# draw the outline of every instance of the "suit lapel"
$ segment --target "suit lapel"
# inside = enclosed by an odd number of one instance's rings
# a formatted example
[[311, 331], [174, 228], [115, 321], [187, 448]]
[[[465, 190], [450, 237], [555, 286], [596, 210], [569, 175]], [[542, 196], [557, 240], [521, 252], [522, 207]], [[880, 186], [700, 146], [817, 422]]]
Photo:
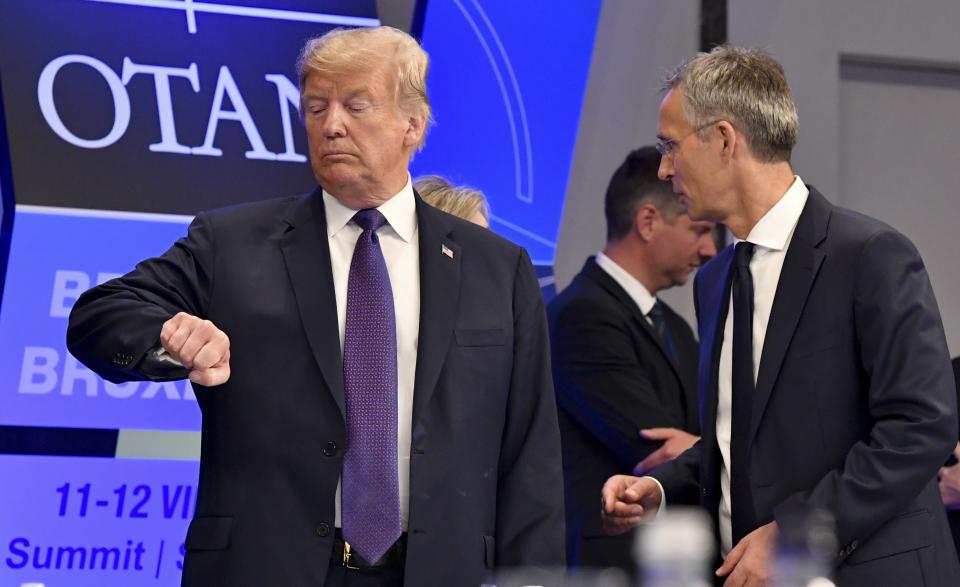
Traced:
[[750, 439], [755, 436], [789, 346], [801, 316], [811, 288], [825, 256], [817, 247], [825, 237], [830, 214], [830, 204], [812, 187], [809, 196], [799, 219], [783, 263], [765, 336], [758, 373]]
[[[699, 397], [700, 403], [701, 427], [704, 437], [715, 437], [718, 396], [719, 361], [724, 335], [724, 329], [729, 307], [730, 271], [734, 249], [731, 245], [719, 253], [716, 258], [700, 270], [697, 281], [698, 289], [698, 326], [701, 348], [699, 358], [698, 380], [701, 390]], [[712, 454], [711, 450], [705, 453]]]
[[619, 304], [629, 309], [633, 319], [640, 330], [642, 330], [663, 356], [680, 382], [682, 387], [686, 388], [686, 381], [681, 375], [677, 361], [668, 350], [636, 303], [619, 284], [602, 268], [596, 263], [595, 258], [591, 257], [584, 266], [583, 272], [591, 279], [597, 283], [617, 300]]
[[419, 337], [413, 401], [413, 420], [414, 432], [428, 405], [449, 349], [458, 314], [462, 255], [461, 247], [449, 238], [452, 228], [443, 215], [416, 197], [419, 239], [420, 271], [420, 306]]
[[287, 226], [280, 243], [281, 249], [294, 292], [303, 326], [314, 356], [326, 383], [343, 416], [345, 412], [337, 307], [333, 281], [326, 221], [321, 191], [319, 187], [314, 193], [300, 198], [292, 208], [284, 221]]

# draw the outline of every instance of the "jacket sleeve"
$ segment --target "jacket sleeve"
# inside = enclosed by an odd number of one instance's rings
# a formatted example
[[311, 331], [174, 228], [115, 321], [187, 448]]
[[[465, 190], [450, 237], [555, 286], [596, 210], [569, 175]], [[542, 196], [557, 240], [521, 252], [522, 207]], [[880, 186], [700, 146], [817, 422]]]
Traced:
[[551, 341], [558, 406], [615, 457], [623, 471], [628, 472], [640, 461], [662, 444], [657, 441], [649, 441], [640, 436], [640, 429], [667, 426], [683, 428], [679, 415], [671, 416], [654, 387], [622, 315], [594, 300], [577, 298], [551, 316]]
[[[854, 318], [861, 363], [869, 384], [864, 398], [873, 424], [868, 437], [852, 446], [841, 467], [831, 470], [811, 489], [794, 494], [773, 509], [778, 523], [789, 518], [790, 512], [823, 509], [834, 515], [839, 545], [863, 542], [881, 525], [902, 511], [932, 480], [956, 443], [957, 418], [955, 390], [947, 347], [938, 308], [924, 265], [915, 247], [903, 236], [889, 229], [874, 234], [864, 242], [855, 271]], [[842, 552], [853, 551], [845, 546]]]
[[67, 345], [70, 352], [88, 367], [106, 380], [116, 383], [131, 380], [164, 380], [181, 379], [187, 376], [188, 370], [158, 358], [159, 336], [163, 323], [180, 311], [203, 318], [207, 306], [212, 279], [213, 239], [209, 219], [200, 213], [191, 224], [186, 237], [179, 240], [161, 256], [143, 261], [132, 271], [123, 276], [106, 282], [82, 294], [72, 309], [67, 334]]
[[514, 353], [505, 427], [502, 439], [498, 480], [496, 522], [496, 563], [498, 567], [561, 567], [565, 563], [563, 486], [559, 431], [551, 374], [546, 320], [543, 302], [534, 270], [525, 251], [518, 258], [513, 294], [514, 320]]
[[[655, 478], [662, 486], [665, 493], [664, 499], [667, 504], [673, 502], [694, 503], [698, 500], [701, 493], [701, 469], [703, 442], [702, 437], [689, 449], [673, 460], [663, 464], [650, 472], [649, 476]], [[699, 271], [694, 279], [694, 303], [698, 326], [703, 323], [700, 311], [700, 275]], [[700, 417], [703, 418], [703, 405], [701, 405]], [[705, 428], [701, 421], [701, 429]]]

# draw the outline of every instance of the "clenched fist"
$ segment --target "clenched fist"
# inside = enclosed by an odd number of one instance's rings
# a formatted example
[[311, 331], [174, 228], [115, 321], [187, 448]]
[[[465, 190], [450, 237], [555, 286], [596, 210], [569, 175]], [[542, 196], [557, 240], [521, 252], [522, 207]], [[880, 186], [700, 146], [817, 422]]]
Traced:
[[216, 386], [224, 383], [230, 378], [230, 341], [226, 334], [215, 326], [211, 321], [180, 312], [163, 324], [160, 336], [160, 341], [165, 351], [189, 370], [189, 378], [191, 382], [206, 386]]

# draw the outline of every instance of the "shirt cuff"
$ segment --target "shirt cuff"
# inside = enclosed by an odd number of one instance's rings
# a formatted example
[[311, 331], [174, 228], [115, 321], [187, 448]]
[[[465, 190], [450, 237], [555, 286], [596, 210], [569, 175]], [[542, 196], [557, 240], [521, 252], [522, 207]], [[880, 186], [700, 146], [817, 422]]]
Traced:
[[662, 485], [658, 480], [653, 477], [646, 476], [642, 478], [653, 480], [651, 481], [655, 482], [660, 492], [661, 498], [660, 504], [654, 518], [657, 519], [665, 512], [666, 506], [666, 498], [664, 489]]

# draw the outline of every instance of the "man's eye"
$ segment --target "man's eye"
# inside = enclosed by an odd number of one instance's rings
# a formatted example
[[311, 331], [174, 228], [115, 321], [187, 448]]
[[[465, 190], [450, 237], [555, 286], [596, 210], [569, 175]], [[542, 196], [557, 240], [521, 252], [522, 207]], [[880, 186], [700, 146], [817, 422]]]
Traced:
[[356, 104], [349, 104], [347, 107], [351, 112], [358, 113], [365, 111], [368, 107], [368, 105], [363, 103], [358, 103]]

